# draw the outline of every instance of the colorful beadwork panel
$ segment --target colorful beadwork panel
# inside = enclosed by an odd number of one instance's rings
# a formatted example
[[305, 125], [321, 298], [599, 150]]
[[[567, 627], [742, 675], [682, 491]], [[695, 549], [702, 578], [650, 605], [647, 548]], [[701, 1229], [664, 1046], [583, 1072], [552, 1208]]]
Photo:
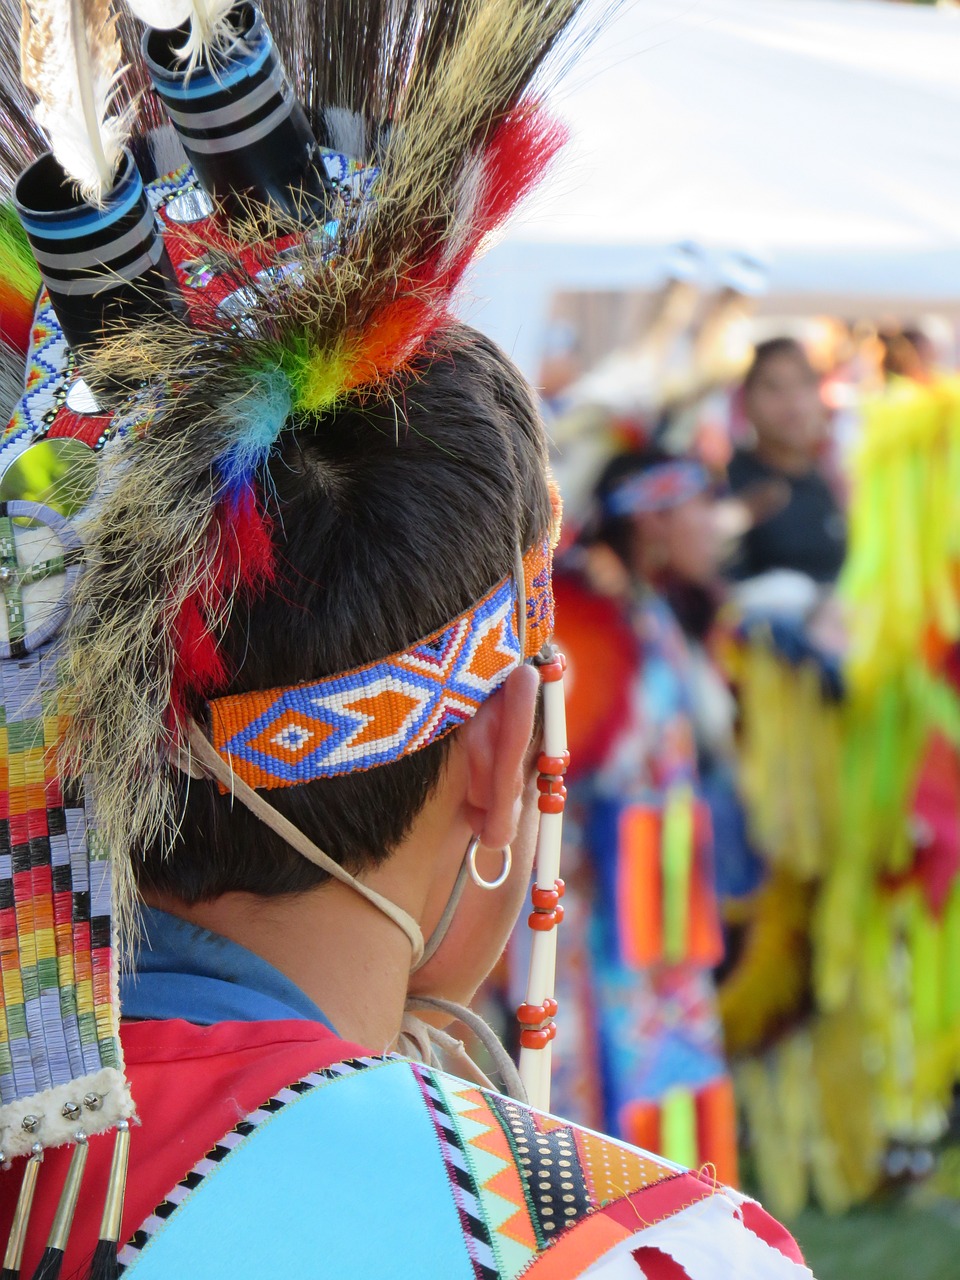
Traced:
[[554, 628], [550, 546], [545, 544], [529, 551], [523, 561], [527, 593], [524, 642], [517, 637], [518, 593], [514, 578], [507, 578], [451, 624], [400, 653], [345, 674], [301, 685], [217, 699], [210, 704], [213, 744], [241, 779], [257, 789], [277, 788], [376, 767], [423, 748], [470, 718], [516, 667], [539, 651]]
[[[34, 1144], [55, 1145], [68, 1138], [60, 1108], [90, 1092], [81, 1085], [70, 1094], [71, 1082], [93, 1081], [123, 1068], [111, 995], [113, 975], [111, 878], [109, 858], [97, 842], [88, 804], [79, 786], [65, 794], [61, 780], [60, 744], [68, 713], [60, 679], [55, 641], [32, 653], [0, 662], [0, 922], [0, 1118], [3, 1150], [10, 1156]], [[112, 1106], [84, 1118], [89, 1133], [118, 1118]], [[49, 1090], [57, 1091], [36, 1107], [29, 1100]]]
[[38, 501], [0, 500], [0, 1148], [7, 1157], [72, 1141], [78, 1128], [93, 1135], [132, 1114], [118, 1034], [118, 1012], [112, 998], [115, 968], [111, 864], [95, 828], [92, 799], [80, 782], [64, 787], [62, 746], [70, 709], [64, 692], [58, 638], [81, 566], [82, 544], [58, 497], [75, 498], [77, 486], [65, 478], [65, 458], [79, 459], [84, 471], [119, 428], [100, 408], [79, 375], [46, 295], [41, 293], [32, 323], [23, 395], [0, 437], [0, 474], [5, 498], [13, 492], [38, 496]]

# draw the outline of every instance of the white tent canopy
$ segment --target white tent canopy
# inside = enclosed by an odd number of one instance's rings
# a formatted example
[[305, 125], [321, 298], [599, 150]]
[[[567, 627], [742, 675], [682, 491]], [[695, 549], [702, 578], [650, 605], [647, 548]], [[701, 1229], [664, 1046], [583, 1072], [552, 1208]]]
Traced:
[[502, 343], [530, 373], [536, 366], [549, 297], [558, 289], [652, 289], [662, 284], [672, 245], [688, 240], [700, 247], [704, 285], [722, 280], [730, 253], [748, 253], [766, 264], [768, 288], [760, 306], [770, 310], [857, 312], [960, 310], [960, 11], [862, 0], [630, 0], [571, 76], [558, 104], [574, 138], [547, 187], [476, 273], [470, 318]]

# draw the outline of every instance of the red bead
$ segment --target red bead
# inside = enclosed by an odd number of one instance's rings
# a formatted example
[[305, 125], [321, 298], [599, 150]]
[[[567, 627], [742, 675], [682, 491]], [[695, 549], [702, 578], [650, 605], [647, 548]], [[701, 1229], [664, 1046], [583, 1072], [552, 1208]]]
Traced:
[[548, 912], [536, 911], [532, 912], [528, 918], [528, 924], [531, 929], [538, 932], [549, 932], [559, 921], [557, 913], [563, 909], [558, 907], [553, 911]]
[[567, 792], [565, 786], [561, 777], [556, 777], [539, 775], [537, 781], [538, 790], [542, 794], [558, 795], [566, 798]]
[[549, 662], [544, 664], [539, 667], [539, 672], [541, 680], [545, 683], [549, 683], [562, 680], [566, 663], [558, 657]]
[[556, 1026], [553, 1022], [544, 1027], [536, 1030], [530, 1029], [522, 1030], [520, 1034], [520, 1043], [522, 1048], [537, 1050], [544, 1049], [550, 1041], [556, 1037]]
[[543, 1008], [545, 1012], [545, 1016], [550, 1019], [554, 1018], [557, 1014], [558, 1010], [558, 1003], [555, 998], [547, 997], [544, 1002]]
[[569, 767], [570, 761], [570, 754], [567, 750], [562, 756], [550, 756], [542, 754], [538, 757], [537, 768], [540, 774], [558, 776], [564, 775]]
[[538, 910], [552, 912], [557, 906], [559, 901], [560, 895], [556, 889], [549, 890], [537, 888], [535, 885], [532, 891], [531, 897], [533, 907]]
[[546, 794], [541, 794], [538, 799], [538, 807], [541, 813], [548, 814], [563, 814], [565, 806], [565, 798], [566, 794], [564, 788], [564, 793], [560, 795]]
[[565, 910], [562, 905], [558, 905], [554, 912], [555, 923], [558, 925], [564, 920]]
[[551, 1017], [555, 1015], [546, 1008], [549, 1002], [545, 1001], [543, 1005], [522, 1004], [517, 1010], [516, 1014], [517, 1020], [521, 1025], [533, 1029], [538, 1028]]
[[555, 880], [556, 889], [558, 897], [562, 898], [565, 893], [565, 881], [559, 878]]

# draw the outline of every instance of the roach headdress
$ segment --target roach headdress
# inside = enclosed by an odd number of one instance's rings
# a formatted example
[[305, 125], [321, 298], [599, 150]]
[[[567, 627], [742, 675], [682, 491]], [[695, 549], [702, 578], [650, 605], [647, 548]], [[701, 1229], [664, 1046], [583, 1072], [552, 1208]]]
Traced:
[[[128, 1124], [134, 1114], [118, 1041], [117, 922], [131, 903], [130, 854], [175, 826], [172, 754], [208, 753], [207, 774], [257, 791], [384, 764], [433, 741], [472, 714], [517, 664], [540, 654], [551, 630], [550, 545], [519, 548], [517, 569], [461, 616], [404, 652], [328, 680], [229, 699], [220, 640], [235, 603], [273, 581], [276, 532], [266, 512], [267, 463], [281, 436], [349, 406], [384, 404], [452, 322], [454, 294], [471, 262], [540, 177], [564, 138], [543, 107], [543, 92], [582, 0], [270, 0], [261, 5], [214, 0], [22, 0], [0, 0], [0, 174], [8, 193], [0, 214], [0, 392], [10, 422], [0, 444], [0, 675], [4, 711], [0, 830], [0, 1145], [4, 1158], [30, 1157], [3, 1277], [18, 1275], [24, 1225], [44, 1149], [75, 1143], [59, 1237], [50, 1241], [47, 1275], [56, 1274], [90, 1135], [120, 1129], [103, 1227], [104, 1257], [115, 1256]], [[533, 1049], [549, 1042], [552, 988], [541, 972], [525, 1024]], [[563, 734], [545, 755], [544, 813], [562, 810]], [[354, 733], [346, 713], [357, 694], [391, 704], [381, 733], [371, 711]], [[536, 907], [547, 924], [559, 918], [552, 870]], [[327, 714], [340, 733], [320, 750], [308, 726]], [[199, 701], [209, 707], [208, 734], [199, 743], [190, 714]]]

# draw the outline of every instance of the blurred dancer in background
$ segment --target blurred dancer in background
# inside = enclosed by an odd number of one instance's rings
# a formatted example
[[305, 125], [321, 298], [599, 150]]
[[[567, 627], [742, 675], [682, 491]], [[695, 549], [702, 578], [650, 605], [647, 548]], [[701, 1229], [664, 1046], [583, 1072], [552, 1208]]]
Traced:
[[643, 1138], [671, 1158], [714, 1163], [725, 1177], [735, 1177], [733, 1100], [724, 1062], [711, 973], [723, 954], [714, 880], [711, 824], [701, 785], [700, 761], [719, 753], [731, 723], [729, 695], [707, 663], [704, 647], [684, 634], [679, 612], [693, 634], [707, 631], [719, 555], [710, 478], [700, 462], [650, 449], [618, 456], [606, 466], [596, 490], [596, 524], [571, 555], [572, 571], [558, 581], [558, 635], [569, 659], [571, 750], [579, 771], [571, 826], [571, 863], [578, 865], [561, 940], [566, 1008], [578, 1010], [556, 1052], [561, 1106], [633, 1140]]
[[819, 380], [802, 346], [792, 338], [781, 337], [759, 344], [743, 385], [744, 408], [755, 435], [755, 443], [736, 452], [729, 465], [730, 488], [750, 507], [756, 523], [745, 535], [731, 573], [736, 580], [750, 579], [777, 570], [791, 570], [822, 586], [834, 583], [843, 563], [846, 544], [845, 519], [823, 467], [829, 427], [827, 411], [821, 399]]

